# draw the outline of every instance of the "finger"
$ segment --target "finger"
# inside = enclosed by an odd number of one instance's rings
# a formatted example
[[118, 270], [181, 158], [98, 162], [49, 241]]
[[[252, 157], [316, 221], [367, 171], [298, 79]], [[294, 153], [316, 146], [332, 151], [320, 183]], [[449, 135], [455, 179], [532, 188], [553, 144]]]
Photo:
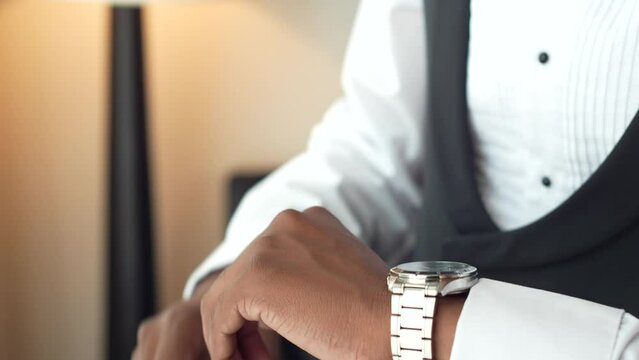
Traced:
[[239, 350], [243, 358], [254, 360], [266, 360], [270, 358], [267, 349], [261, 336], [258, 330], [258, 322], [247, 322], [238, 332], [236, 336]]
[[138, 347], [136, 347], [133, 352], [131, 356], [131, 360], [139, 360], [143, 359], [141, 357], [140, 351]]
[[[220, 333], [219, 321], [227, 321], [226, 318], [221, 316], [219, 312], [220, 304], [225, 302], [227, 295], [240, 286], [238, 273], [243, 268], [242, 263], [242, 255], [237, 261], [223, 271], [207, 291], [201, 302], [201, 310], [202, 329], [206, 347], [211, 358], [216, 359], [230, 359], [233, 355], [235, 351], [235, 334], [242, 326], [244, 319], [235, 311], [237, 315], [233, 318], [237, 321], [232, 332], [225, 328], [226, 332]], [[217, 345], [216, 341], [220, 341], [222, 345]], [[231, 311], [226, 309], [230, 305], [226, 305], [225, 311]], [[223, 346], [219, 350], [218, 346]], [[220, 340], [219, 337], [225, 338]], [[226, 316], [230, 314], [223, 314]]]
[[[255, 291], [259, 291], [255, 283], [254, 273], [248, 272], [243, 277], [236, 280], [233, 287], [226, 288], [217, 299], [209, 327], [206, 339], [208, 349], [213, 359], [230, 359], [238, 353], [242, 354], [239, 342], [246, 341], [246, 350], [250, 352], [256, 356], [241, 356], [247, 359], [261, 359], [268, 358], [268, 354], [264, 345], [257, 333], [257, 323], [260, 319], [265, 302], [256, 297]], [[246, 331], [242, 331], [243, 327], [247, 326], [247, 322], [255, 322], [247, 327]]]
[[207, 349], [210, 355], [212, 354], [212, 348], [211, 337], [213, 325], [216, 322], [214, 318], [216, 306], [223, 294], [224, 289], [226, 289], [228, 276], [235, 264], [233, 264], [222, 271], [217, 279], [209, 288], [203, 296], [200, 307], [200, 311], [202, 326], [202, 331]]
[[[156, 354], [156, 356], [152, 359], [157, 360], [164, 360], [181, 358], [183, 356], [178, 356], [177, 351], [178, 353], [177, 347], [178, 345], [176, 339], [177, 334], [170, 332], [165, 331], [163, 335], [159, 338]], [[172, 326], [170, 323], [166, 326]]]
[[208, 350], [213, 360], [224, 359], [230, 359], [239, 354], [237, 346], [237, 338], [236, 334], [247, 321], [240, 313], [237, 306], [239, 301], [239, 297], [234, 289], [228, 289], [218, 297], [209, 326], [209, 332], [205, 338]]
[[200, 311], [200, 305], [198, 301], [193, 308], [189, 308], [180, 313], [172, 319], [166, 319], [170, 322], [166, 326], [157, 351], [160, 356], [158, 359], [165, 360], [179, 359], [194, 360], [198, 358], [202, 353], [206, 353], [206, 348], [202, 331]]
[[137, 344], [135, 349], [132, 355], [132, 359], [139, 360], [143, 360], [154, 359], [155, 355], [155, 351], [157, 346], [157, 339], [158, 341], [157, 331], [154, 325], [153, 326], [155, 320], [147, 320], [139, 327], [137, 335]]
[[185, 339], [184, 334], [181, 334], [177, 328], [175, 328], [171, 331], [166, 331], [161, 337], [158, 343], [155, 360], [171, 360], [175, 359], [194, 360], [200, 356], [205, 349], [204, 344], [198, 344], [197, 339]]
[[154, 359], [155, 357], [155, 345], [150, 343], [145, 343], [147, 344], [138, 345], [134, 350], [131, 359], [136, 360], [147, 360]]

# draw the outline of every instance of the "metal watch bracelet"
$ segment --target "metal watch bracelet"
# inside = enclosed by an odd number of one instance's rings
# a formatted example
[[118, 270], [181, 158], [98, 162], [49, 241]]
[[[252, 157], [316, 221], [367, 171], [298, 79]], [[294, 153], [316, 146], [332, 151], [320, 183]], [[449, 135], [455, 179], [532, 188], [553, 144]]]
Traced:
[[413, 287], [400, 283], [394, 283], [391, 289], [392, 294], [391, 303], [391, 349], [393, 360], [412, 360], [433, 359], [433, 343], [432, 338], [433, 322], [438, 293], [437, 286], [428, 284], [424, 287]]

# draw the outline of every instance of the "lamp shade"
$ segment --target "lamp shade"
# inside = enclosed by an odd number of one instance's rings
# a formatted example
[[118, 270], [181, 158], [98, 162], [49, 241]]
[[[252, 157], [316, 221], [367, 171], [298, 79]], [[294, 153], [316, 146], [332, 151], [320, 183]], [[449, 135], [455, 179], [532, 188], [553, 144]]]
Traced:
[[137, 7], [153, 3], [157, 4], [158, 3], [181, 2], [179, 1], [184, 2], [184, 0], [72, 0], [76, 2], [91, 3], [99, 3], [112, 5], [118, 7]]
[[80, 2], [85, 2], [100, 3], [116, 5], [129, 6], [135, 6], [144, 5], [150, 3], [158, 3], [176, 1], [180, 0], [74, 0]]

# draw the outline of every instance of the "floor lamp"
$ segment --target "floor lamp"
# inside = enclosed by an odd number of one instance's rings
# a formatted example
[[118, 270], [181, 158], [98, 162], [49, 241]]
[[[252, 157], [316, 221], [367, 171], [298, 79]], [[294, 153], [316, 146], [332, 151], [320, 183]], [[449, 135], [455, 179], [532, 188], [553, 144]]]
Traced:
[[155, 312], [155, 292], [152, 211], [149, 171], [144, 60], [141, 9], [130, 2], [123, 4], [117, 2], [111, 8], [111, 74], [109, 147], [108, 276], [108, 360], [129, 359], [136, 342], [136, 332], [139, 322]]

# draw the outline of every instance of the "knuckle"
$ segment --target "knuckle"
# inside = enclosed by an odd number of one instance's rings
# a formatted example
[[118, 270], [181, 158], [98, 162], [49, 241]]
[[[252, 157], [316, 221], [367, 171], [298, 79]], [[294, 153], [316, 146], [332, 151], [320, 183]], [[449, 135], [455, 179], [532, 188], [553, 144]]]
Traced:
[[138, 343], [142, 343], [148, 339], [153, 336], [153, 335], [156, 331], [155, 320], [151, 319], [147, 319], [140, 324], [138, 328], [137, 335]]
[[181, 310], [175, 307], [170, 307], [172, 308], [167, 309], [165, 313], [164, 320], [170, 324], [178, 323], [181, 319]]
[[259, 254], [270, 249], [273, 249], [277, 247], [278, 239], [278, 237], [274, 235], [263, 235], [265, 236], [261, 236], [256, 240], [257, 252]]
[[284, 237], [298, 235], [307, 229], [309, 222], [308, 215], [300, 211], [288, 209], [281, 212], [276, 216], [269, 227], [270, 231], [266, 231], [265, 234], [274, 234], [277, 238], [278, 242], [284, 241]]
[[320, 206], [319, 206], [313, 206], [304, 210], [304, 213], [310, 215], [327, 215], [331, 213], [325, 208]]
[[288, 209], [281, 212], [275, 216], [274, 221], [275, 224], [281, 224], [285, 226], [297, 224], [303, 221], [303, 216], [304, 216], [301, 212], [292, 209]]

